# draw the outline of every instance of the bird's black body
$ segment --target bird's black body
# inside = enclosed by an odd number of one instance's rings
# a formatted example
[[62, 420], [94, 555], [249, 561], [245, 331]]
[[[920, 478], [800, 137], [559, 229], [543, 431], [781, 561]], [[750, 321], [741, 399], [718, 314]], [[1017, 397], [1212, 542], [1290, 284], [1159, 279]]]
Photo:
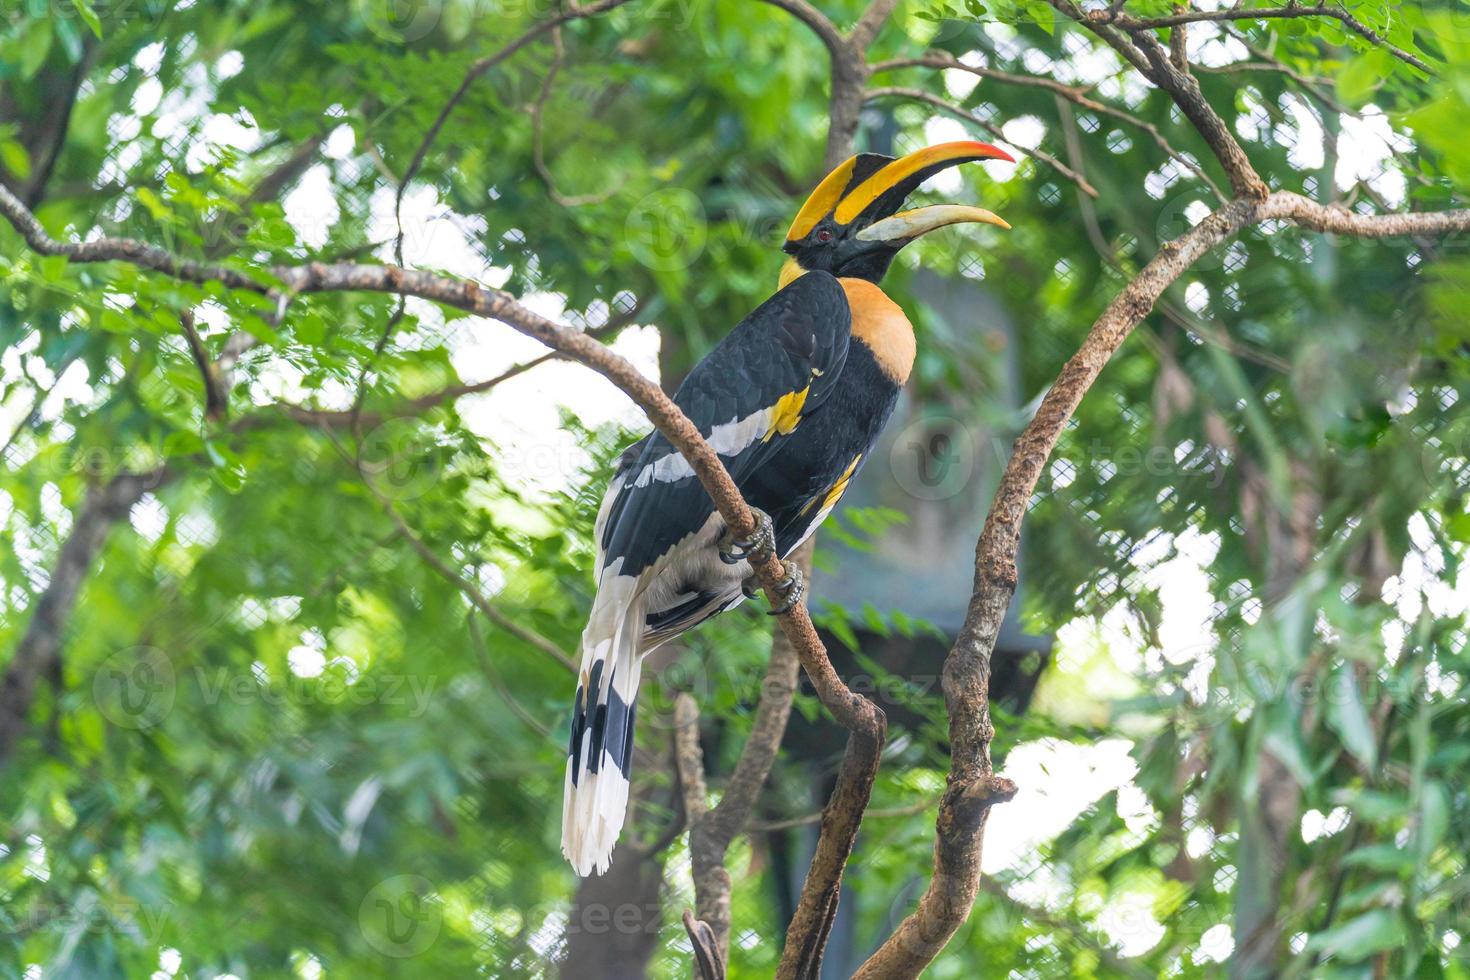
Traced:
[[[899, 386], [882, 372], [871, 349], [860, 339], [851, 339], [848, 300], [835, 279], [826, 273], [801, 276], [747, 318], [691, 372], [673, 399], [709, 439], [716, 427], [754, 416], [807, 391], [798, 412], [784, 414], [791, 431], [769, 434], [770, 426], [753, 426], [746, 445], [722, 458], [747, 502], [771, 516], [779, 554], [786, 555], [804, 539], [822, 518], [855, 472], [890, 416]], [[655, 433], [625, 451], [613, 483], [618, 489], [610, 504], [601, 534], [602, 567], [623, 575], [641, 575], [685, 538], [707, 527], [715, 510], [693, 473], [668, 482], [654, 478], [639, 486], [638, 477], [675, 452], [667, 440]], [[740, 600], [739, 584], [726, 575], [712, 581], [691, 567], [669, 579], [668, 600], [653, 603], [645, 610], [646, 638], [650, 644], [677, 634]]]
[[[747, 503], [770, 517], [775, 552], [784, 559], [826, 518], [879, 439], [915, 357], [913, 330], [906, 316], [877, 286], [896, 251], [929, 229], [962, 221], [1004, 223], [983, 210], [953, 206], [894, 213], [925, 176], [954, 163], [1006, 155], [989, 145], [964, 142], [931, 147], [897, 160], [868, 153], [852, 158], [827, 176], [798, 215], [783, 247], [791, 255], [778, 292], [748, 316], [692, 370], [673, 399], [718, 454]], [[742, 600], [753, 569], [740, 550], [723, 547], [726, 528], [689, 464], [662, 435], [654, 432], [624, 451], [604, 497], [597, 523], [597, 593], [582, 640], [582, 668], [572, 715], [563, 816], [563, 849], [580, 875], [605, 870], [622, 825], [628, 796], [636, 699], [644, 654]]]
[[[673, 399], [718, 452], [747, 503], [771, 516], [778, 554], [785, 557], [825, 519], [871, 449], [892, 412], [900, 388], [864, 340], [852, 335], [853, 312], [844, 286], [827, 272], [811, 272], [794, 280], [745, 319], [693, 369]], [[599, 591], [587, 632], [601, 642], [578, 686], [569, 740], [568, 809], [588, 778], [618, 784], [613, 806], [622, 807], [632, 761], [632, 733], [640, 658], [662, 643], [744, 600], [742, 584], [752, 574], [747, 562], [726, 563], [715, 546], [724, 527], [706, 491], [666, 438], [653, 432], [622, 454], [598, 520]]]

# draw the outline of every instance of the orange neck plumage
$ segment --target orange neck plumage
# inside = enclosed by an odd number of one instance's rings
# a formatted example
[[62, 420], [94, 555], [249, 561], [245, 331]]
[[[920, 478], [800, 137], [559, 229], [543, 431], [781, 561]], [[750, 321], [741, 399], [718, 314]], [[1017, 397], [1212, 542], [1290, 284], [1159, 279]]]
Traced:
[[[872, 351], [879, 366], [890, 379], [901, 386], [908, 380], [916, 354], [916, 343], [912, 325], [900, 307], [875, 284], [867, 280], [852, 278], [838, 278], [846, 294], [852, 318], [852, 336], [862, 342]], [[806, 272], [793, 258], [786, 262], [780, 272], [778, 288], [783, 288]]]

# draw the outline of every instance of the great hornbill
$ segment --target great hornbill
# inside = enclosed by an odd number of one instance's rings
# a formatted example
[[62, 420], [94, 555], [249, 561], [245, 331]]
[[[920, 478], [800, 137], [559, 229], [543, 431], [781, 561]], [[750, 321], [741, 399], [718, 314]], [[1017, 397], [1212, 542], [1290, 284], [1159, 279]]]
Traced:
[[[993, 213], [973, 206], [939, 205], [900, 211], [907, 196], [931, 175], [952, 165], [1010, 155], [992, 145], [967, 141], [936, 145], [899, 158], [864, 152], [846, 161], [825, 177], [797, 214], [782, 247], [790, 256], [780, 272], [778, 292], [749, 315], [690, 372], [673, 398], [717, 452], [757, 517], [759, 527], [753, 540], [733, 540], [687, 462], [662, 435], [653, 432], [623, 452], [597, 518], [597, 592], [582, 640], [582, 664], [571, 722], [563, 815], [562, 849], [579, 875], [605, 872], [624, 821], [632, 756], [635, 708], [643, 655], [753, 594], [748, 556], [769, 547], [784, 559], [826, 519], [876, 441], [910, 372], [916, 349], [912, 326], [900, 308], [878, 286], [898, 251], [928, 231], [966, 221], [1010, 227]], [[781, 599], [788, 609], [804, 592], [799, 569], [789, 563]]]

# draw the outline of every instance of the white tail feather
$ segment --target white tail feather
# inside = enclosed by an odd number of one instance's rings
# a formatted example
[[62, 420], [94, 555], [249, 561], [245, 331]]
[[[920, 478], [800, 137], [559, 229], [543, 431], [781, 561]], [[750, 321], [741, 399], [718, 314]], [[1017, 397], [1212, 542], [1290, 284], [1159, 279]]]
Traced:
[[635, 576], [604, 575], [582, 641], [582, 663], [564, 786], [562, 850], [580, 877], [606, 872], [625, 818], [629, 789], [627, 771], [631, 763], [633, 712], [640, 678], [644, 614], [640, 583]]

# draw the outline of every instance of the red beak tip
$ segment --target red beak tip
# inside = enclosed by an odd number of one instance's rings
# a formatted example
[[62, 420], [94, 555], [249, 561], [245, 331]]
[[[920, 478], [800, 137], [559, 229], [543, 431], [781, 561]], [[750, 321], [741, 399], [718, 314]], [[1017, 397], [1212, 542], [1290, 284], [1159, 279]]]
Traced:
[[987, 152], [988, 156], [1008, 162], [1012, 163], [1016, 162], [1015, 158], [1005, 151], [996, 146], [989, 144], [980, 144]]

